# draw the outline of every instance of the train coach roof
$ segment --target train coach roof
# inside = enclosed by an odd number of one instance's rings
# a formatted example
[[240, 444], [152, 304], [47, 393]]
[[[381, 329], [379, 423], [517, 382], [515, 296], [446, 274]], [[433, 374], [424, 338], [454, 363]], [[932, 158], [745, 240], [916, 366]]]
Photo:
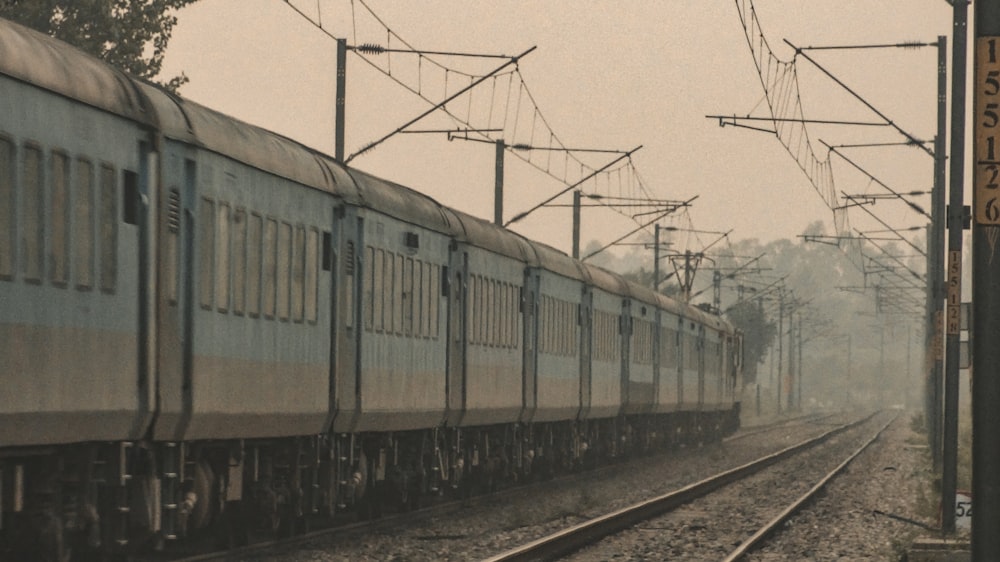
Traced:
[[582, 266], [588, 277], [591, 284], [596, 287], [615, 294], [628, 295], [628, 286], [627, 282], [622, 276], [618, 274], [597, 266], [583, 262]]
[[[344, 168], [356, 184], [361, 203], [366, 206], [377, 210], [404, 221], [446, 234], [455, 234], [458, 227], [452, 224], [443, 210], [442, 205], [430, 197], [409, 188], [352, 168]], [[330, 162], [331, 166], [339, 168], [337, 164]]]
[[526, 239], [533, 249], [537, 257], [537, 266], [566, 277], [583, 281], [589, 281], [581, 262], [554, 248], [543, 243]]
[[457, 237], [463, 242], [533, 265], [537, 260], [534, 250], [526, 239], [504, 228], [493, 223], [454, 209], [445, 208], [445, 212], [459, 225], [462, 231]]
[[141, 84], [143, 91], [155, 109], [160, 129], [165, 137], [196, 145], [231, 158], [245, 164], [307, 186], [337, 195], [351, 202], [358, 201], [357, 190], [353, 180], [342, 167], [327, 164], [328, 157], [297, 142], [267, 130], [236, 119], [191, 101], [175, 97], [151, 85]]
[[0, 73], [4, 74], [115, 114], [145, 123], [150, 123], [154, 117], [148, 114], [134, 83], [126, 74], [72, 46], [41, 33], [10, 21], [0, 18]]

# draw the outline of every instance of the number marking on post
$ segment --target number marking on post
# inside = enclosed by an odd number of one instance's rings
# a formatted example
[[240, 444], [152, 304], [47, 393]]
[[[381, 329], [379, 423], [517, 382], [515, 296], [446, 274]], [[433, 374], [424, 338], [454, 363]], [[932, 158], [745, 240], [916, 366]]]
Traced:
[[974, 147], [976, 158], [974, 177], [973, 216], [977, 224], [988, 225], [1000, 225], [1000, 159], [997, 154], [1000, 137], [1000, 61], [997, 54], [997, 44], [1000, 40], [998, 36], [984, 36], [977, 38], [975, 77], [976, 82], [974, 94], [975, 103], [974, 132]]

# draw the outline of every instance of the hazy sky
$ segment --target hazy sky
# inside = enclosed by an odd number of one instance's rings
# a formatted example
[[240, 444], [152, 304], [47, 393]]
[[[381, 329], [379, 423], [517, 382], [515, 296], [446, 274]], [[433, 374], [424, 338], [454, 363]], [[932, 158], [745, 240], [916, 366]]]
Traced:
[[[623, 1], [619, 0], [426, 0], [418, 2], [366, 0], [368, 6], [395, 32], [419, 49], [514, 55], [537, 45], [520, 63], [520, 71], [543, 116], [565, 145], [570, 147], [628, 149], [643, 145], [632, 160], [654, 197], [682, 200], [700, 196], [689, 212], [695, 228], [712, 231], [734, 230], [733, 238], [793, 238], [818, 219], [832, 232], [831, 213], [774, 135], [718, 125], [705, 114], [767, 115], [762, 92], [734, 0]], [[281, 0], [201, 0], [181, 11], [164, 70], [164, 77], [184, 71], [191, 80], [181, 91], [187, 98], [333, 154], [335, 43]], [[791, 60], [793, 52], [783, 39], [801, 46], [932, 41], [951, 32], [951, 7], [942, 0], [755, 0], [764, 35], [781, 58]], [[358, 168], [417, 189], [453, 207], [487, 219], [492, 219], [494, 151], [488, 144], [446, 140], [443, 135], [399, 135], [351, 162]], [[812, 56], [918, 139], [931, 139], [935, 132], [936, 50], [812, 51]], [[426, 110], [429, 105], [349, 53], [346, 152], [350, 154]], [[915, 148], [850, 149], [851, 158], [899, 192], [931, 188], [932, 159]], [[797, 68], [806, 118], [875, 121], [877, 117], [801, 58]], [[296, 0], [294, 4], [314, 18], [321, 14], [325, 30], [354, 44], [386, 42], [385, 31], [374, 24], [359, 0], [319, 0]], [[562, 189], [556, 180], [508, 156], [506, 217], [533, 206]], [[564, 207], [538, 210], [514, 229], [569, 252], [571, 210]], [[636, 226], [605, 209], [584, 209], [582, 239], [610, 242]], [[892, 131], [875, 127], [810, 126], [811, 136], [832, 143], [901, 141]], [[883, 191], [834, 156], [836, 189], [850, 193]], [[872, 209], [897, 228], [924, 224], [926, 220], [897, 202], [881, 201]], [[438, 59], [481, 73], [501, 62]], [[414, 56], [397, 54], [390, 60], [395, 73], [415, 68]], [[455, 126], [439, 116], [413, 126], [414, 130]], [[587, 162], [598, 167], [612, 157], [592, 154]], [[872, 228], [859, 213], [853, 213], [852, 224]], [[556, 203], [571, 203], [568, 194]]]

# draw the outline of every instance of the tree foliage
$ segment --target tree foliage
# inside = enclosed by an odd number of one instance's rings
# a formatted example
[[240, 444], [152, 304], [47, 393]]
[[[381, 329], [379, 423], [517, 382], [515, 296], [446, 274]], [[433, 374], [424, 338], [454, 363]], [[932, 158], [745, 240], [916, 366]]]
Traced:
[[[17, 22], [67, 42], [116, 66], [134, 76], [154, 82], [161, 71], [165, 52], [177, 20], [172, 12], [197, 0], [11, 0], [0, 4], [0, 17]], [[183, 73], [159, 84], [173, 91], [189, 80]]]
[[744, 333], [744, 382], [749, 383], [756, 381], [757, 365], [763, 362], [767, 352], [777, 332], [777, 327], [774, 321], [768, 318], [760, 302], [747, 300], [736, 304], [727, 312], [727, 317], [735, 327]]

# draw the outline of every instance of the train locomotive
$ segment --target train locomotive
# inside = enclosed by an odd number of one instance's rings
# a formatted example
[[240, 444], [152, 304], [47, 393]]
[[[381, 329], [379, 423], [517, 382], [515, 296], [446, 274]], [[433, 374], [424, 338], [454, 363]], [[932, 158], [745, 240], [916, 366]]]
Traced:
[[301, 144], [170, 94], [43, 34], [0, 19], [0, 558], [56, 560], [170, 548], [171, 544], [207, 534], [234, 545], [256, 530], [284, 534], [303, 531], [312, 517], [353, 510], [375, 516], [387, 504], [410, 509], [428, 495], [486, 489], [660, 448], [715, 439], [738, 428], [741, 381], [741, 335], [724, 320], [405, 188], [343, 165]]

